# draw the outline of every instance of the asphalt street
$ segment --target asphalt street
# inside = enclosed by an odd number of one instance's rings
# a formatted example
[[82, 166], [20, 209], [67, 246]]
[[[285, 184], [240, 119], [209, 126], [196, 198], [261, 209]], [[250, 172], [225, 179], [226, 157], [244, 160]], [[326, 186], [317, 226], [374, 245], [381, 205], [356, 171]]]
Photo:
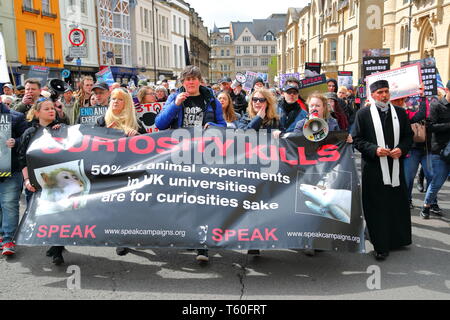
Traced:
[[[201, 267], [195, 260], [195, 253], [183, 250], [134, 250], [125, 257], [116, 256], [114, 248], [76, 247], [67, 247], [68, 251], [64, 255], [66, 264], [55, 267], [45, 255], [46, 247], [18, 247], [16, 256], [10, 258], [0, 257], [0, 299], [17, 300], [26, 299], [146, 299], [183, 300], [290, 300], [327, 299], [333, 300], [386, 299], [409, 299], [432, 300], [450, 299], [450, 182], [447, 182], [439, 195], [439, 204], [446, 214], [442, 219], [433, 215], [431, 220], [421, 220], [418, 208], [412, 211], [413, 233], [413, 245], [406, 249], [392, 252], [388, 260], [378, 263], [371, 254], [359, 254], [323, 252], [311, 258], [298, 251], [289, 250], [277, 251], [263, 251], [260, 257], [249, 257], [246, 252], [238, 251], [210, 250], [210, 264]], [[79, 266], [80, 276], [79, 288], [69, 288], [74, 282], [68, 270], [69, 266]], [[414, 203], [418, 206], [422, 203], [424, 196], [414, 189]], [[366, 242], [367, 253], [372, 251], [372, 245]], [[374, 278], [377, 274], [378, 269], [380, 277]]]

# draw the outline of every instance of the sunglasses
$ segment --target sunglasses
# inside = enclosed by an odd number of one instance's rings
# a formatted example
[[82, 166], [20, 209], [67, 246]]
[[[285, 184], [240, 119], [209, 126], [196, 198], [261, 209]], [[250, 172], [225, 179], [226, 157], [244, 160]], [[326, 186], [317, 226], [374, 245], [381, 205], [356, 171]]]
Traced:
[[252, 97], [252, 101], [256, 103], [257, 102], [263, 103], [267, 102], [267, 99], [265, 98], [258, 98], [254, 97], [253, 99]]

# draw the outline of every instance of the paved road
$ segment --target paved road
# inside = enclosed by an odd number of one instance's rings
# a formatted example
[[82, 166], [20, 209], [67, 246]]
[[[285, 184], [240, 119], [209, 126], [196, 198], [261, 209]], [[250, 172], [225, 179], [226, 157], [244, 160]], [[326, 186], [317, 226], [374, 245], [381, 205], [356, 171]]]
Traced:
[[[413, 211], [413, 245], [405, 250], [393, 252], [387, 261], [378, 264], [371, 255], [324, 252], [311, 259], [296, 251], [264, 251], [260, 257], [248, 257], [244, 252], [211, 250], [211, 263], [206, 266], [200, 266], [195, 262], [195, 253], [179, 250], [148, 250], [134, 251], [124, 257], [117, 256], [112, 248], [97, 248], [69, 247], [65, 256], [66, 264], [59, 267], [52, 265], [50, 258], [45, 257], [45, 248], [19, 247], [16, 255], [11, 258], [0, 258], [0, 299], [115, 299], [240, 300], [339, 299], [351, 300], [360, 299], [450, 299], [450, 185], [448, 181], [439, 196], [440, 204], [447, 214], [447, 218], [435, 218], [425, 221], [420, 218], [418, 209]], [[70, 275], [66, 272], [69, 265], [79, 266], [81, 273], [81, 289], [68, 289], [67, 280]], [[369, 290], [367, 282], [373, 283], [373, 273], [366, 273], [374, 265], [380, 268], [380, 290]], [[418, 206], [423, 200], [423, 194], [414, 192], [414, 201]], [[368, 253], [373, 247], [367, 242]]]

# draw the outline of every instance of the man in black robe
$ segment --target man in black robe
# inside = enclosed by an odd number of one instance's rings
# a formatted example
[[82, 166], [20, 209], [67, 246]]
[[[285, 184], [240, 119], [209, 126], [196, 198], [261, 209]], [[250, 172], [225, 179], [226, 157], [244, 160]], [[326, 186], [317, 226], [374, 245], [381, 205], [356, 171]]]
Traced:
[[381, 79], [370, 86], [372, 97], [376, 102], [371, 106], [363, 108], [357, 113], [353, 133], [354, 146], [362, 155], [362, 196], [364, 213], [370, 238], [375, 250], [374, 254], [377, 261], [385, 260], [391, 251], [411, 244], [411, 220], [407, 189], [404, 177], [403, 164], [403, 158], [408, 154], [413, 142], [413, 133], [406, 112], [401, 108], [390, 105], [389, 83]]

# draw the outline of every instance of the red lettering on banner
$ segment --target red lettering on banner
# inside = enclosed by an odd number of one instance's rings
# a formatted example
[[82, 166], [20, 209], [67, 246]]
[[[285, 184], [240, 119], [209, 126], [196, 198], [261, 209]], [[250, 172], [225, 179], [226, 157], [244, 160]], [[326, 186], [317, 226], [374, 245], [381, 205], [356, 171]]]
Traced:
[[[56, 147], [44, 147], [42, 150], [43, 153], [50, 154], [55, 154], [60, 152], [61, 150], [62, 152], [62, 147], [60, 146]], [[57, 142], [63, 142], [64, 140], [63, 138], [55, 137], [52, 138]]]
[[76, 237], [81, 239], [86, 238], [90, 238], [95, 239], [96, 237], [94, 230], [97, 226], [96, 225], [92, 226], [87, 226], [89, 225], [84, 226], [84, 231], [80, 225], [73, 227], [70, 225], [62, 225], [64, 226], [52, 225], [49, 226], [45, 225], [41, 225], [38, 229], [37, 238], [51, 238], [57, 236], [61, 238], [74, 238]]
[[118, 149], [117, 151], [122, 153], [126, 152], [126, 150], [127, 138], [122, 138], [118, 140]]
[[219, 155], [225, 157], [227, 154], [228, 149], [234, 144], [234, 140], [229, 139], [224, 142], [226, 143], [222, 143], [220, 139], [218, 137], [214, 137], [213, 139], [219, 150]]
[[80, 147], [72, 147], [67, 151], [74, 153], [82, 152], [87, 150], [88, 149], [91, 138], [91, 136], [90, 135], [86, 135], [82, 137], [84, 138], [83, 139]]
[[[152, 137], [145, 135], [141, 135], [139, 136], [135, 136], [130, 139], [129, 143], [129, 147], [130, 151], [136, 154], [148, 154], [153, 152], [155, 148], [155, 143]], [[147, 147], [144, 149], [140, 149], [136, 146], [138, 141], [144, 141], [147, 143]]]
[[317, 161], [315, 160], [309, 160], [306, 158], [305, 149], [304, 147], [298, 147], [298, 149], [299, 161], [300, 165], [316, 165], [317, 163]]
[[298, 165], [298, 161], [296, 160], [288, 160], [287, 157], [286, 152], [286, 148], [280, 148], [279, 151], [280, 155], [280, 159], [281, 161], [289, 164], [295, 166], [293, 165]]
[[277, 241], [279, 240], [275, 234], [277, 230], [276, 228], [271, 229], [267, 228], [263, 230], [256, 228], [252, 230], [250, 229], [238, 229], [236, 230], [232, 229], [228, 229], [224, 230], [217, 228], [212, 230], [212, 240], [216, 242], [220, 242], [224, 240], [228, 241], [233, 238], [237, 238], [238, 241], [252, 242], [257, 241]]
[[[157, 144], [159, 147], [167, 149], [168, 150], [160, 149], [156, 149], [156, 152], [160, 154], [164, 154], [171, 153], [173, 148], [175, 148], [179, 141], [173, 138], [169, 137], [162, 137], [157, 140]], [[174, 144], [169, 144], [172, 143]]]
[[106, 146], [106, 151], [111, 152], [115, 152], [115, 145], [114, 143], [116, 140], [99, 137], [94, 137], [92, 141], [92, 151], [99, 151], [99, 147], [102, 146]]
[[250, 143], [246, 143], [245, 147], [246, 151], [246, 158], [251, 159], [255, 155], [259, 158], [265, 160], [269, 160], [265, 154], [260, 150], [263, 150], [267, 148], [267, 146], [265, 145], [258, 145], [253, 148], [252, 144]]
[[338, 150], [338, 146], [334, 145], [323, 145], [318, 151], [318, 155], [322, 157], [323, 158], [319, 158], [319, 161], [324, 162], [335, 162], [339, 160], [341, 156]]

